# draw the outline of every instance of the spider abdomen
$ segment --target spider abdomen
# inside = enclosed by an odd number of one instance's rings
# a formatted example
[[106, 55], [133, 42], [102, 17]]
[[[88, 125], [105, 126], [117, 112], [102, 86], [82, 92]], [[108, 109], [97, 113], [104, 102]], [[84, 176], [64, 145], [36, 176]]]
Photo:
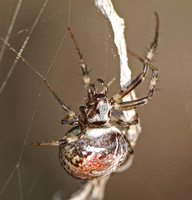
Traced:
[[[90, 128], [84, 131], [81, 137], [71, 142], [65, 142], [65, 136], [60, 144], [59, 151], [59, 159], [61, 164], [68, 173], [73, 176], [80, 179], [92, 179], [102, 177], [107, 175], [115, 171], [128, 157], [132, 150], [130, 147], [129, 143], [121, 133], [118, 129], [112, 126], [113, 127], [99, 128]], [[71, 129], [71, 135], [75, 135], [79, 130], [81, 136], [81, 132], [79, 128]]]

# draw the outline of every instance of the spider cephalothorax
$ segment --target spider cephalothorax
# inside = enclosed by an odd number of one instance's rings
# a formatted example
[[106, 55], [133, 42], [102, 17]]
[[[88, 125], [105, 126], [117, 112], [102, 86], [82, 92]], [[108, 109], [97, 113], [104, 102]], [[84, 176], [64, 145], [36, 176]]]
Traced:
[[[130, 125], [137, 123], [137, 114], [136, 119], [131, 122], [124, 121], [120, 116], [123, 116], [122, 111], [134, 108], [140, 105], [146, 104], [151, 98], [155, 89], [158, 72], [158, 70], [151, 65], [152, 58], [157, 47], [159, 22], [157, 13], [155, 13], [156, 19], [156, 26], [155, 37], [145, 58], [142, 58], [131, 52], [130, 53], [140, 60], [143, 64], [143, 70], [136, 78], [129, 82], [126, 88], [110, 98], [107, 98], [107, 93], [108, 89], [103, 80], [97, 79], [103, 88], [102, 92], [98, 92], [96, 85], [91, 83], [87, 67], [79, 48], [70, 28], [67, 29], [75, 45], [79, 58], [85, 86], [87, 92], [87, 96], [84, 101], [85, 105], [79, 107], [79, 114], [77, 114], [65, 105], [62, 101], [51, 88], [45, 79], [45, 84], [61, 106], [61, 108], [67, 112], [67, 114], [61, 123], [75, 126], [70, 130], [69, 130], [61, 140], [54, 142], [50, 142], [32, 143], [32, 145], [40, 146], [41, 145], [46, 145], [59, 146], [59, 160], [64, 169], [71, 175], [80, 179], [90, 179], [99, 178], [108, 175], [113, 172], [129, 158], [133, 151], [128, 140], [122, 132], [120, 128], [128, 129]], [[148, 93], [145, 97], [129, 101], [122, 101], [123, 96], [124, 97], [137, 87], [144, 79], [150, 68], [153, 71]]]
[[89, 127], [96, 127], [106, 123], [109, 122], [110, 118], [110, 114], [112, 107], [111, 103], [104, 94], [95, 94], [92, 99], [92, 100], [88, 102], [85, 106], [80, 106], [80, 121], [85, 125]]

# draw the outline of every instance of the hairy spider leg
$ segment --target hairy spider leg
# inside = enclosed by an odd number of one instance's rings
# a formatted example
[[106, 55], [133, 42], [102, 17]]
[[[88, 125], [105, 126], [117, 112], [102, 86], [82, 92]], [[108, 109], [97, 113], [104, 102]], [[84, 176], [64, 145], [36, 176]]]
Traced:
[[67, 137], [67, 138], [59, 140], [60, 141], [55, 141], [43, 142], [45, 141], [39, 142], [32, 142], [31, 145], [34, 146], [60, 146], [61, 144], [65, 144], [66, 142], [69, 143], [76, 141], [80, 137], [82, 133], [77, 136], [68, 137], [70, 136]]
[[118, 110], [116, 110], [114, 109], [111, 114], [111, 121], [114, 122], [122, 127], [127, 128], [131, 127], [130, 126], [138, 124], [139, 120], [138, 114], [136, 112], [134, 118], [130, 121], [125, 121], [122, 117], [121, 119], [121, 115], [123, 117], [124, 115], [122, 111]]
[[[78, 55], [80, 60], [80, 64], [82, 72], [84, 84], [85, 84], [85, 87], [88, 93], [88, 99], [91, 100], [92, 98], [96, 93], [96, 89], [97, 89], [94, 84], [91, 84], [91, 78], [90, 78], [88, 70], [87, 65], [84, 60], [83, 57], [83, 56], [78, 45], [76, 40], [72, 32], [71, 28], [68, 27], [67, 29], [74, 44]], [[106, 94], [108, 92], [108, 88], [107, 87], [102, 79], [97, 79], [97, 80], [104, 88], [102, 92], [102, 93]]]
[[83, 57], [82, 53], [80, 52], [80, 48], [79, 48], [76, 40], [72, 32], [71, 28], [68, 27], [67, 29], [74, 44], [78, 55], [80, 60], [80, 64], [83, 76], [83, 80], [86, 87], [90, 84], [91, 78], [90, 80], [89, 73], [87, 67], [87, 65], [84, 60]]
[[[145, 58], [146, 59], [144, 59], [139, 56], [135, 54], [130, 51], [129, 52], [138, 59], [144, 64], [143, 68], [143, 72], [139, 74], [136, 78], [129, 83], [126, 89], [117, 94], [112, 97], [112, 101], [113, 100], [115, 105], [114, 106], [115, 109], [125, 110], [127, 109], [134, 108], [138, 105], [146, 104], [151, 98], [155, 89], [156, 81], [157, 81], [158, 71], [157, 69], [151, 66], [151, 64], [150, 64], [154, 55], [154, 53], [158, 45], [159, 25], [159, 17], [157, 13], [155, 11], [156, 23], [155, 36], [153, 42], [152, 42], [149, 50]], [[124, 102], [117, 102], [119, 101], [125, 96], [138, 86], [145, 78], [149, 67], [152, 71], [152, 79], [150, 83], [148, 95], [145, 97], [130, 101]]]
[[92, 100], [92, 99], [96, 92], [96, 89], [95, 85], [90, 83], [91, 81], [88, 70], [87, 65], [84, 60], [83, 57], [82, 53], [81, 52], [76, 40], [72, 32], [71, 28], [68, 27], [67, 29], [74, 44], [78, 55], [80, 60], [80, 64], [82, 72], [84, 84], [88, 94], [88, 99], [89, 101]]
[[51, 141], [49, 142], [34, 142], [30, 144], [33, 146], [59, 146], [60, 145], [60, 141]]
[[155, 91], [155, 87], [157, 79], [158, 74], [158, 70], [154, 69], [152, 69], [153, 73], [151, 82], [150, 83], [149, 91], [147, 96], [142, 98], [136, 99], [131, 101], [121, 102], [117, 104], [114, 105], [114, 108], [120, 110], [128, 110], [132, 108], [136, 108], [137, 106], [146, 104], [150, 101], [154, 91]]
[[[63, 123], [61, 124], [68, 125], [66, 124], [72, 125], [76, 124], [78, 120], [78, 118], [75, 112], [73, 111], [68, 107], [64, 104], [64, 103], [53, 90], [47, 81], [48, 80], [44, 80], [44, 82], [46, 86], [54, 97], [58, 102], [63, 110], [67, 112], [67, 114], [65, 118], [61, 121]], [[68, 121], [71, 119], [73, 119], [73, 121], [71, 122]]]

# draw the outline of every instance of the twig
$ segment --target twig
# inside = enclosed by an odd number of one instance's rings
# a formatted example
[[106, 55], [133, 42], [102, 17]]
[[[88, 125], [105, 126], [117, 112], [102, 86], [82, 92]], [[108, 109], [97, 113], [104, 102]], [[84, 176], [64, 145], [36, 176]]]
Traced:
[[[126, 45], [124, 34], [124, 30], [125, 26], [124, 23], [124, 19], [120, 18], [115, 11], [112, 3], [111, 0], [95, 0], [95, 4], [96, 6], [110, 22], [111, 23], [114, 34], [114, 41], [118, 51], [118, 53], [120, 60], [120, 83], [121, 89], [124, 89], [127, 85], [131, 78], [131, 72], [128, 66], [127, 48]], [[104, 196], [105, 190], [105, 186], [110, 177], [110, 175], [101, 179], [89, 181], [86, 183], [84, 185], [77, 193], [73, 194], [70, 200], [84, 200], [88, 199], [95, 200], [102, 200]], [[136, 141], [141, 131], [140, 123], [136, 125], [132, 126], [127, 130], [124, 130], [123, 134], [125, 134], [129, 140], [132, 146], [135, 146]], [[130, 121], [134, 118], [136, 114], [134, 110], [130, 110], [128, 111], [124, 111], [123, 113], [124, 117], [123, 115], [125, 121]], [[133, 156], [130, 156], [130, 157], [126, 163], [115, 172], [120, 172], [124, 171], [129, 168], [132, 164], [133, 160]], [[132, 100], [135, 99], [135, 93], [131, 91], [131, 94], [130, 94], [125, 97], [124, 96], [124, 101]]]

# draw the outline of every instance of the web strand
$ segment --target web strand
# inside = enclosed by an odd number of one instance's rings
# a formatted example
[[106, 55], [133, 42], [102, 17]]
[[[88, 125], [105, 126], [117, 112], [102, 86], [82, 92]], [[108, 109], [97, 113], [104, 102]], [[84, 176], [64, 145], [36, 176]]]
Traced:
[[35, 28], [43, 12], [48, 2], [48, 0], [45, 0], [45, 1], [36, 19], [35, 20], [33, 25], [29, 31], [29, 32], [20, 49], [15, 60], [8, 73], [3, 83], [0, 88], [0, 96], [3, 91], [13, 71], [14, 70], [17, 63], [22, 55], [23, 52], [30, 38], [32, 33], [33, 33], [34, 28]]
[[[16, 65], [19, 59], [20, 59], [30, 68], [31, 68], [34, 73], [43, 80], [38, 93], [37, 92], [37, 97], [29, 123], [25, 136], [23, 143], [16, 166], [14, 168], [11, 172], [5, 183], [0, 191], [0, 196], [1, 196], [7, 187], [13, 177], [14, 177], [15, 173], [17, 173], [18, 182], [20, 199], [23, 200], [24, 196], [22, 188], [22, 180], [20, 172], [20, 165], [23, 155], [24, 151], [29, 135], [34, 119], [37, 109], [41, 95], [44, 85], [43, 81], [47, 78], [48, 74], [53, 66], [53, 65], [58, 54], [62, 46], [67, 34], [67, 28], [62, 39], [56, 51], [45, 75], [45, 76], [39, 73], [37, 69], [25, 59], [22, 55], [23, 51], [29, 40], [34, 29], [39, 23], [38, 23], [41, 16], [48, 2], [48, 0], [46, 0], [42, 6], [40, 11], [34, 22], [33, 26], [29, 28], [29, 31], [27, 36], [22, 46], [18, 52], [6, 41], [2, 38], [0, 38], [3, 42], [5, 46], [7, 46], [10, 50], [16, 54], [16, 57], [14, 63], [9, 71], [9, 72], [4, 81], [4, 85], [2, 85], [0, 90], [0, 94], [2, 93], [4, 88]], [[71, 4], [71, 0], [69, 3], [69, 11], [68, 15], [70, 15]], [[68, 21], [68, 25], [71, 25], [69, 24], [69, 19]], [[67, 17], [70, 18], [70, 16]], [[61, 13], [60, 11], [59, 14]]]
[[19, 0], [18, 2], [14, 13], [10, 24], [5, 38], [5, 44], [4, 42], [0, 52], [0, 70], [1, 68], [1, 63], [6, 47], [6, 43], [8, 43], [12, 30], [16, 20], [18, 14], [23, 0]]
[[[21, 57], [24, 49], [27, 44], [34, 29], [37, 24], [39, 19], [45, 8], [47, 4], [48, 0], [46, 0], [43, 5], [37, 17], [24, 42], [21, 48], [17, 54], [16, 58], [7, 75], [4, 82], [3, 83], [0, 89], [0, 96], [3, 91], [3, 90], [9, 79], [18, 61]], [[14, 175], [16, 171], [19, 167], [20, 163], [27, 140], [31, 127], [34, 117], [37, 107], [39, 101], [40, 95], [42, 89], [42, 85], [37, 99], [33, 113], [29, 124], [21, 150], [17, 163], [14, 169], [13, 170], [5, 183], [0, 192], [0, 195], [2, 195], [5, 189]], [[20, 175], [18, 175], [19, 179], [20, 179]], [[17, 180], [20, 182], [22, 180]], [[20, 189], [20, 193], [23, 193], [21, 191]], [[5, 44], [7, 45], [7, 41]], [[19, 195], [22, 196], [21, 194]], [[40, 74], [39, 76], [41, 76]], [[33, 67], [32, 68], [33, 70]]]

